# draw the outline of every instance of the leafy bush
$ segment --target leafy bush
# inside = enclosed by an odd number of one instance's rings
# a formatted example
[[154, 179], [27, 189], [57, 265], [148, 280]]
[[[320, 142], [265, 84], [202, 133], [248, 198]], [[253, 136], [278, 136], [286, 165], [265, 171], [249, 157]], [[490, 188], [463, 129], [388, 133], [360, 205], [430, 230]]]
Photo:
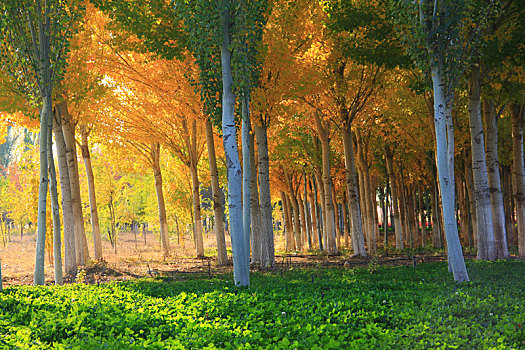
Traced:
[[147, 279], [96, 285], [73, 284], [62, 287], [10, 287], [0, 294], [0, 348], [45, 349], [79, 348], [84, 349], [267, 349], [338, 349], [342, 348], [377, 349], [408, 348], [415, 349], [438, 348], [463, 348], [504, 349], [525, 347], [525, 312], [525, 261], [507, 261], [484, 263], [468, 261], [468, 267], [473, 282], [456, 285], [448, 273], [446, 263], [421, 264], [416, 267], [377, 267], [372, 275], [367, 269], [307, 269], [253, 274], [251, 289], [238, 289], [230, 282], [231, 276], [225, 275], [214, 278], [169, 282], [158, 279]]

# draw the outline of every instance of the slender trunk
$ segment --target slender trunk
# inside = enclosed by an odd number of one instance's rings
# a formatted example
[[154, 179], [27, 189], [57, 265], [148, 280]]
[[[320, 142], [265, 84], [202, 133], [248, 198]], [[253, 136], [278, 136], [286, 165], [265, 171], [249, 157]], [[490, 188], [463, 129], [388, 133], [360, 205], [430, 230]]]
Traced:
[[69, 170], [67, 165], [66, 152], [66, 146], [61, 125], [60, 113], [55, 112], [54, 115], [53, 131], [56, 143], [58, 164], [62, 198], [62, 211], [64, 230], [64, 261], [65, 273], [68, 278], [73, 279], [76, 275], [77, 271], [76, 252], [76, 239], [74, 223], [74, 215], [72, 206], [71, 189], [69, 177]]
[[507, 237], [508, 245], [513, 246], [517, 246], [517, 240], [515, 240], [513, 226], [513, 217], [511, 209], [512, 206], [511, 177], [510, 167], [502, 167], [503, 187], [504, 208], [505, 212], [505, 217]]
[[462, 179], [458, 177], [456, 184], [457, 184], [458, 197], [460, 216], [460, 235], [463, 239], [464, 244], [470, 244], [468, 212], [468, 204], [466, 192], [465, 185]]
[[513, 103], [510, 107], [511, 112], [512, 124], [513, 154], [513, 176], [514, 198], [518, 237], [518, 248], [520, 257], [525, 257], [525, 167], [524, 162], [523, 139], [524, 117], [524, 108], [525, 104], [518, 105], [520, 104]]
[[91, 216], [91, 221], [93, 233], [94, 251], [95, 259], [100, 261], [103, 257], [99, 220], [97, 205], [93, 171], [89, 149], [88, 138], [88, 132], [85, 126], [81, 126], [82, 142], [81, 149], [85, 167], [87, 178], [89, 197]]
[[63, 285], [63, 276], [61, 250], [62, 245], [61, 242], [61, 235], [59, 206], [57, 184], [56, 173], [52, 149], [52, 120], [50, 117], [47, 131], [48, 139], [48, 151], [49, 183], [49, 189], [51, 200], [53, 227], [53, 247], [55, 280], [55, 284], [59, 285]]
[[242, 111], [242, 128], [241, 132], [242, 152], [242, 166], [243, 170], [242, 177], [242, 194], [243, 216], [244, 252], [248, 270], [249, 270], [250, 256], [250, 240], [251, 212], [250, 208], [251, 204], [250, 197], [251, 176], [250, 143], [250, 134], [249, 99], [246, 93], [241, 97]]
[[424, 194], [423, 193], [423, 188], [421, 184], [421, 182], [418, 187], [418, 195], [419, 217], [419, 225], [421, 244], [422, 247], [425, 247], [426, 231], [425, 217], [423, 199]]
[[393, 155], [389, 147], [385, 145], [385, 156], [390, 186], [392, 197], [392, 204], [394, 216], [394, 227], [395, 233], [396, 249], [403, 249], [403, 235], [401, 225], [400, 215], [398, 203], [399, 203], [397, 192], [397, 186], [394, 175], [393, 166]]
[[198, 170], [196, 164], [190, 165], [190, 170], [192, 181], [192, 191], [193, 207], [194, 219], [195, 237], [195, 241], [197, 257], [204, 257], [203, 231], [202, 224], [201, 204], [200, 195], [200, 187], [198, 177]]
[[477, 232], [478, 236], [477, 243], [477, 258], [480, 260], [492, 260], [496, 257], [491, 205], [487, 174], [487, 167], [485, 153], [483, 130], [481, 119], [480, 87], [479, 82], [479, 67], [473, 66], [469, 75], [469, 119], [471, 140], [472, 162], [472, 169], [473, 173], [476, 208], [477, 224]]
[[87, 246], [87, 241], [84, 229], [84, 225], [81, 200], [78, 169], [76, 157], [76, 147], [74, 135], [74, 126], [72, 122], [71, 117], [68, 112], [66, 103], [62, 102], [56, 106], [62, 118], [62, 127], [66, 148], [66, 156], [70, 182], [71, 186], [71, 195], [74, 218], [76, 241], [76, 251], [77, 265], [84, 265], [89, 259], [89, 252]]
[[334, 210], [334, 217], [336, 241], [336, 246], [340, 247], [340, 240], [341, 232], [339, 222], [340, 219], [339, 210], [336, 193], [335, 190], [335, 186], [332, 186], [332, 194]]
[[218, 265], [221, 266], [227, 264], [228, 260], [226, 246], [224, 228], [224, 210], [222, 202], [218, 173], [216, 155], [213, 131], [213, 127], [209, 117], [206, 121], [206, 132], [208, 156], [210, 172], [214, 214], [214, 227], [215, 231], [218, 257]]
[[261, 257], [261, 267], [269, 267], [273, 266], [275, 262], [274, 249], [274, 236], [272, 222], [272, 210], [270, 184], [269, 169], [269, 155], [268, 150], [267, 127], [264, 125], [259, 125], [255, 124], [254, 127], [256, 138], [258, 154], [258, 177], [260, 197], [261, 217], [261, 242], [262, 246]]
[[285, 192], [281, 192], [281, 197], [283, 205], [283, 211], [285, 219], [286, 237], [286, 250], [287, 252], [295, 250], [295, 242], [293, 234], [292, 223], [291, 211], [290, 206], [290, 201], [287, 194]]
[[223, 0], [221, 8], [222, 26], [221, 61], [223, 89], [222, 100], [222, 121], [223, 139], [227, 168], [228, 190], [229, 222], [232, 245], [232, 250], [234, 270], [234, 279], [235, 285], [241, 286], [245, 286], [249, 285], [249, 273], [248, 264], [246, 258], [242, 218], [242, 171], [240, 165], [237, 145], [236, 130], [234, 116], [235, 96], [233, 92], [233, 81], [231, 67], [230, 36], [230, 16], [228, 8], [229, 0]]
[[320, 228], [319, 232], [320, 232], [319, 238], [320, 250], [324, 252], [327, 248], [326, 239], [327, 234], [326, 233], [326, 207], [325, 202], [326, 204], [325, 190], [322, 182], [322, 178], [319, 169], [315, 169], [314, 172], [316, 185], [319, 192], [320, 203], [319, 204], [319, 210], [318, 221]]
[[[319, 220], [317, 210], [317, 192], [315, 188], [314, 181], [316, 180], [312, 179], [311, 179], [310, 183], [311, 187], [311, 191], [309, 192], [310, 196], [310, 203], [312, 222], [312, 233], [313, 237], [312, 242], [314, 246], [319, 244], [321, 233], [318, 226], [319, 226], [318, 221]], [[320, 250], [320, 245], [319, 248]]]
[[486, 136], [485, 140], [488, 181], [493, 223], [496, 254], [496, 259], [507, 258], [510, 256], [508, 251], [507, 240], [507, 236], [505, 224], [505, 216], [502, 189], [501, 184], [498, 151], [498, 119], [499, 115], [496, 113], [494, 103], [488, 100], [484, 100], [483, 106]]
[[408, 241], [410, 248], [413, 248], [413, 235], [410, 226], [408, 218], [409, 214], [408, 213], [409, 208], [407, 206], [408, 201], [405, 195], [406, 191], [405, 190], [403, 170], [401, 166], [400, 177], [400, 196], [399, 200], [400, 214], [402, 223], [403, 231], [405, 235], [404, 239]]
[[306, 231], [307, 237], [306, 237], [308, 244], [308, 249], [312, 251], [312, 224], [309, 206], [308, 204], [308, 200], [307, 181], [306, 172], [303, 172], [303, 178], [304, 184], [303, 188], [304, 194], [304, 212]]
[[335, 217], [332, 194], [332, 184], [330, 170], [330, 148], [329, 125], [325, 125], [318, 114], [316, 114], [315, 118], [317, 129], [321, 143], [322, 153], [322, 181], [324, 189], [325, 203], [325, 221], [326, 249], [329, 254], [337, 254], [335, 223]]
[[258, 185], [257, 166], [255, 160], [254, 136], [251, 133], [250, 138], [250, 160], [251, 164], [250, 169], [251, 169], [250, 188], [250, 202], [251, 224], [251, 229], [252, 261], [257, 265], [263, 268], [266, 266], [262, 265], [261, 266], [262, 254], [261, 219], [261, 211], [260, 207]]
[[301, 228], [300, 221], [299, 208], [298, 201], [296, 195], [293, 191], [293, 187], [290, 192], [290, 198], [291, 204], [293, 211], [292, 210], [293, 223], [293, 227], [295, 242], [295, 246], [296, 250], [301, 251], [303, 247], [302, 246]]
[[298, 190], [297, 198], [300, 217], [301, 229], [301, 242], [303, 246], [303, 250], [304, 249], [304, 245], [308, 240], [306, 226], [306, 215], [304, 203], [301, 197], [301, 194]]
[[345, 249], [350, 249], [350, 222], [349, 218], [348, 201], [346, 195], [344, 197], [343, 211], [344, 209], [344, 241]]
[[45, 281], [44, 269], [45, 249], [46, 223], [47, 201], [48, 177], [48, 157], [47, 153], [48, 143], [48, 137], [47, 133], [48, 126], [48, 122], [50, 118], [52, 105], [51, 95], [51, 91], [46, 91], [46, 93], [43, 97], [43, 104], [40, 115], [40, 134], [39, 138], [40, 168], [40, 174], [37, 223], [37, 238], [35, 260], [34, 285], [43, 285]]
[[155, 187], [156, 191], [159, 214], [160, 235], [161, 243], [162, 247], [164, 256], [170, 256], [170, 247], [168, 234], [168, 230], [167, 217], [163, 189], [163, 183], [161, 170], [160, 163], [160, 144], [156, 143], [151, 145], [150, 150], [154, 175], [155, 183]]
[[470, 156], [469, 159], [465, 159], [465, 176], [466, 192], [468, 196], [469, 200], [469, 207], [470, 221], [472, 226], [469, 232], [472, 238], [473, 246], [477, 246], [477, 219], [475, 206], [476, 204], [474, 200], [474, 188], [472, 171], [471, 162]]
[[451, 108], [451, 101], [447, 101], [447, 95], [441, 69], [438, 63], [432, 63], [432, 76], [434, 96], [434, 113], [436, 144], [436, 159], [441, 195], [441, 199], [443, 210], [445, 234], [447, 242], [449, 265], [457, 282], [469, 281], [462, 250], [458, 235], [457, 224], [454, 213], [455, 198], [453, 170], [454, 172], [453, 155], [454, 145], [453, 134]]

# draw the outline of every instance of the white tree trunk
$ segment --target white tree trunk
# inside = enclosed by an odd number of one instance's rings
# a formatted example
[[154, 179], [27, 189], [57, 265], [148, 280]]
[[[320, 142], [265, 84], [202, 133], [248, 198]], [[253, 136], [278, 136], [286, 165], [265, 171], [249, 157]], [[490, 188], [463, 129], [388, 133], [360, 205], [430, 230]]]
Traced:
[[218, 257], [218, 265], [221, 266], [227, 264], [228, 260], [226, 246], [224, 228], [224, 211], [221, 196], [221, 191], [219, 183], [214, 139], [213, 134], [213, 128], [210, 119], [206, 119], [206, 131], [208, 155], [212, 190], [213, 203], [215, 223], [214, 227], [215, 231]]
[[488, 187], [487, 168], [485, 153], [483, 126], [481, 120], [480, 86], [479, 83], [479, 68], [473, 66], [469, 76], [469, 119], [471, 139], [472, 163], [472, 168], [474, 183], [474, 197], [476, 204], [477, 228], [478, 237], [477, 242], [477, 258], [481, 260], [493, 260], [495, 257], [495, 245], [489, 189]]
[[343, 135], [343, 141], [345, 160], [346, 187], [350, 210], [351, 232], [352, 237], [351, 238], [354, 254], [360, 256], [367, 256], [365, 246], [363, 228], [361, 217], [361, 211], [355, 171], [355, 162], [354, 158], [352, 134], [350, 125], [346, 125]]
[[160, 144], [152, 144], [150, 148], [150, 152], [151, 156], [153, 169], [154, 173], [155, 185], [159, 213], [160, 235], [163, 252], [164, 256], [170, 256], [170, 248], [168, 232], [167, 216], [166, 212], [164, 196], [163, 191], [161, 167], [160, 166]]
[[91, 220], [93, 235], [95, 259], [99, 261], [103, 259], [102, 247], [98, 212], [96, 200], [96, 194], [94, 181], [94, 177], [89, 149], [88, 136], [85, 126], [83, 126], [81, 131], [82, 135], [82, 142], [81, 149], [85, 167], [88, 186]]
[[519, 105], [514, 103], [510, 106], [511, 111], [512, 123], [513, 153], [513, 179], [514, 195], [516, 219], [517, 223], [518, 241], [518, 248], [520, 257], [525, 257], [525, 170], [523, 144], [524, 112], [524, 104]]
[[432, 77], [434, 96], [434, 113], [436, 144], [436, 158], [441, 195], [441, 199], [443, 210], [445, 235], [447, 242], [448, 255], [449, 265], [457, 282], [469, 281], [458, 233], [457, 224], [455, 217], [455, 207], [454, 178], [451, 174], [454, 166], [453, 161], [449, 156], [450, 150], [454, 148], [452, 130], [447, 124], [451, 125], [451, 110], [450, 101], [447, 101], [447, 95], [444, 81], [442, 75], [441, 69], [438, 63], [432, 63]]
[[194, 214], [195, 240], [196, 247], [197, 257], [204, 257], [203, 229], [202, 224], [201, 204], [200, 195], [200, 186], [198, 176], [198, 170], [196, 164], [192, 164], [190, 167], [190, 171], [192, 179], [193, 209]]
[[269, 267], [273, 266], [275, 262], [274, 251], [274, 237], [272, 221], [272, 210], [270, 184], [269, 169], [269, 159], [267, 133], [267, 127], [263, 125], [260, 126], [255, 123], [254, 128], [256, 139], [258, 152], [258, 177], [260, 198], [261, 218], [261, 242], [262, 246], [261, 257], [261, 267]]
[[498, 129], [497, 124], [498, 116], [492, 101], [485, 100], [483, 104], [484, 117], [485, 121], [486, 141], [485, 145], [486, 149], [487, 172], [493, 222], [494, 232], [496, 259], [508, 258], [510, 256], [508, 250], [503, 197], [500, 175], [499, 159], [498, 154]]
[[234, 117], [235, 96], [233, 92], [233, 83], [231, 67], [230, 36], [230, 17], [228, 9], [228, 5], [229, 1], [223, 0], [221, 8], [222, 26], [221, 62], [223, 89], [222, 102], [222, 119], [223, 141], [226, 159], [227, 168], [229, 217], [232, 246], [232, 251], [234, 270], [234, 279], [235, 285], [242, 286], [249, 286], [249, 273], [248, 264], [246, 257], [242, 218], [242, 171], [240, 166], [236, 135], [236, 129]]
[[71, 189], [69, 177], [69, 170], [67, 166], [66, 153], [66, 147], [62, 130], [60, 113], [56, 112], [53, 125], [53, 132], [55, 136], [59, 172], [62, 198], [62, 211], [64, 231], [64, 263], [65, 273], [68, 278], [73, 279], [76, 275], [77, 271], [76, 252], [76, 237], [74, 229], [74, 217], [71, 196]]
[[80, 191], [79, 178], [74, 130], [74, 126], [68, 112], [66, 103], [63, 102], [56, 106], [62, 118], [62, 127], [66, 148], [66, 156], [70, 182], [71, 186], [71, 197], [74, 216], [76, 250], [77, 265], [85, 265], [89, 259], [89, 254], [85, 232]]
[[332, 185], [330, 169], [330, 143], [328, 125], [324, 126], [320, 116], [316, 113], [315, 118], [317, 129], [321, 143], [322, 153], [322, 182], [324, 190], [324, 195], [325, 217], [324, 221], [325, 225], [326, 251], [330, 254], [337, 254], [335, 223], [335, 217], [332, 194]]
[[48, 157], [47, 153], [48, 145], [48, 122], [51, 117], [52, 100], [51, 95], [51, 88], [43, 97], [43, 104], [40, 116], [40, 133], [39, 137], [40, 169], [39, 195], [38, 200], [37, 232], [37, 236], [35, 260], [34, 285], [43, 285], [45, 282], [44, 268], [45, 250], [46, 221], [47, 203], [48, 177]]
[[47, 131], [48, 137], [48, 156], [49, 178], [49, 189], [52, 209], [53, 231], [53, 252], [54, 262], [55, 284], [59, 285], [63, 285], [63, 269], [61, 253], [62, 244], [61, 243], [61, 231], [59, 207], [57, 184], [56, 173], [52, 149], [52, 119], [50, 118]]

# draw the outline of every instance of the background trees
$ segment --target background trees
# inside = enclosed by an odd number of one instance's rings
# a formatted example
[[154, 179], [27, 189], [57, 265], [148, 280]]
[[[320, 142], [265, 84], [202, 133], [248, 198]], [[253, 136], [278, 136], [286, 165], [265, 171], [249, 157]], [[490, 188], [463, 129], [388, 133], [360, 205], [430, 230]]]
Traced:
[[[22, 76], [27, 63], [40, 61], [34, 53], [21, 57], [15, 47], [32, 47], [31, 32], [4, 19], [2, 42], [5, 58], [0, 77], [0, 107], [5, 124], [34, 126], [36, 112], [54, 112], [54, 129], [62, 204], [66, 275], [71, 275], [89, 259], [88, 243], [93, 242], [95, 259], [103, 259], [102, 241], [108, 239], [118, 251], [118, 227], [136, 230], [138, 225], [158, 230], [166, 260], [175, 252], [174, 235], [191, 228], [196, 256], [205, 257], [206, 232], [213, 222], [218, 264], [227, 264], [226, 237], [229, 233], [233, 243], [234, 279], [240, 286], [249, 284], [249, 261], [263, 268], [272, 267], [280, 230], [285, 226], [285, 251], [320, 251], [344, 255], [351, 245], [353, 254], [364, 257], [383, 250], [446, 246], [456, 281], [468, 280], [461, 245], [475, 246], [479, 259], [503, 258], [523, 241], [521, 198], [523, 106], [521, 35], [513, 29], [522, 20], [521, 1], [472, 2], [340, 1], [267, 1], [179, 2], [176, 7], [166, 1], [101, 1], [86, 3], [74, 37], [66, 34], [73, 17], [71, 4], [41, 12], [43, 26], [54, 10], [62, 26], [55, 35], [62, 67], [67, 59], [69, 66], [49, 103], [50, 72]], [[39, 212], [28, 194], [35, 189], [34, 166], [14, 148], [5, 148], [14, 160], [3, 165], [5, 192], [18, 199], [3, 205], [4, 214], [23, 234]], [[203, 214], [203, 201], [210, 185], [214, 212]], [[91, 220], [92, 238], [83, 233], [86, 220]], [[26, 9], [36, 16], [37, 2]], [[8, 2], [3, 9], [20, 13]], [[47, 138], [37, 144], [47, 150]], [[77, 166], [81, 155], [85, 171]], [[498, 137], [508, 147], [498, 147]], [[226, 210], [223, 206], [223, 198], [229, 198]]]

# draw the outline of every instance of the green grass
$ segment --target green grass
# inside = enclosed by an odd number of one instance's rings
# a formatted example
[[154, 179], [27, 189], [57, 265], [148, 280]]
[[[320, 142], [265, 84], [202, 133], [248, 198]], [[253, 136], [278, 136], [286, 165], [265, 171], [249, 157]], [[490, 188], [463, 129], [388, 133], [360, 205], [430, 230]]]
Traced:
[[200, 349], [204, 348], [235, 349], [281, 348], [286, 349], [426, 349], [430, 348], [491, 349], [525, 348], [525, 261], [509, 261], [483, 263], [468, 261], [471, 283], [458, 285], [454, 283], [445, 263], [422, 264], [415, 267], [378, 267], [373, 274], [367, 269], [306, 269], [252, 275], [251, 289], [236, 289], [228, 275], [218, 276], [212, 279], [191, 279], [183, 281], [165, 281], [149, 279], [97, 285], [76, 284], [63, 287], [10, 287], [0, 294], [0, 348], [44, 349], [48, 348], [99, 349]]

